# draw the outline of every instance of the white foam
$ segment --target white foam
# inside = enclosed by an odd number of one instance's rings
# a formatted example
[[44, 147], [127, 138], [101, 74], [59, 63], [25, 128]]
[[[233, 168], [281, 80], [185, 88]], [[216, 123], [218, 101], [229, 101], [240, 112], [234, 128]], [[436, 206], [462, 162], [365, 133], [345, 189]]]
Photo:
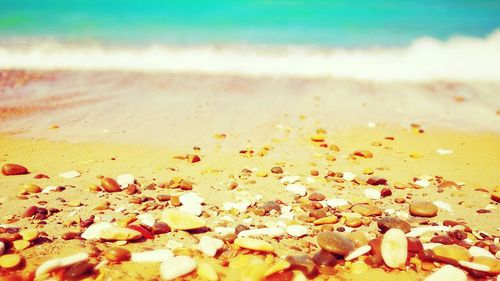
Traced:
[[441, 41], [427, 37], [418, 39], [405, 48], [390, 48], [352, 49], [282, 46], [265, 47], [261, 46], [169, 46], [153, 45], [142, 48], [132, 47], [111, 47], [98, 44], [71, 44], [52, 41], [31, 41], [20, 43], [0, 43], [0, 68], [14, 68], [51, 70], [55, 69], [149, 71], [188, 72], [272, 76], [279, 75], [305, 77], [334, 77], [381, 81], [402, 80], [407, 81], [442, 80], [500, 81], [500, 29], [485, 38], [454, 37], [446, 41]]

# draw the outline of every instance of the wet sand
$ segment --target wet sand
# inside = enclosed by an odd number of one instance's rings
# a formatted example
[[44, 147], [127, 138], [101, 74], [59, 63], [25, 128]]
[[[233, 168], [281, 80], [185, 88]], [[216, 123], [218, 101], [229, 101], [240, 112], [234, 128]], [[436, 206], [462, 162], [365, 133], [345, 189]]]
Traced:
[[[473, 244], [480, 240], [487, 244], [498, 244], [498, 204], [489, 195], [499, 185], [498, 162], [500, 155], [499, 115], [500, 101], [496, 95], [500, 85], [451, 83], [389, 84], [327, 79], [253, 78], [183, 74], [97, 73], [89, 72], [55, 72], [42, 79], [14, 87], [5, 85], [0, 92], [1, 147], [0, 164], [11, 163], [23, 164], [31, 171], [28, 175], [0, 176], [2, 223], [24, 229], [38, 229], [47, 239], [38, 238], [25, 250], [9, 250], [20, 254], [26, 261], [14, 270], [0, 269], [0, 274], [28, 273], [50, 258], [67, 256], [83, 251], [96, 254], [89, 259], [94, 265], [105, 259], [102, 251], [117, 244], [113, 242], [60, 239], [64, 233], [85, 231], [78, 223], [95, 214], [95, 221], [119, 221], [137, 214], [149, 213], [159, 220], [163, 209], [173, 208], [172, 202], [158, 200], [159, 194], [176, 195], [194, 192], [204, 198], [203, 215], [207, 222], [208, 232], [194, 234], [179, 230], [155, 236], [154, 240], [140, 240], [119, 246], [134, 252], [168, 247], [170, 239], [184, 244], [173, 253], [188, 255], [213, 265], [222, 280], [237, 280], [245, 269], [243, 254], [251, 254], [271, 265], [281, 258], [302, 253], [312, 255], [319, 250], [316, 235], [324, 230], [362, 231], [372, 238], [381, 235], [375, 221], [381, 217], [362, 217], [362, 225], [354, 228], [346, 227], [345, 222], [354, 204], [367, 203], [384, 211], [383, 217], [401, 211], [412, 227], [451, 220], [465, 222], [474, 232], [485, 231], [489, 237], [481, 239], [469, 232], [467, 238]], [[280, 221], [286, 225], [299, 224], [307, 228], [307, 235], [297, 239], [285, 234], [278, 238], [262, 237], [276, 248], [274, 255], [238, 249], [231, 243], [226, 243], [215, 258], [208, 258], [193, 248], [204, 234], [223, 238], [213, 230], [217, 227], [235, 227], [240, 224], [253, 228], [280, 226]], [[404, 270], [373, 269], [358, 266], [366, 257], [335, 266], [335, 275], [319, 275], [318, 279], [349, 280], [420, 280], [437, 266], [423, 269], [410, 261]], [[105, 265], [96, 275], [103, 280], [149, 280], [160, 279], [159, 264], [123, 263]], [[321, 193], [328, 199], [346, 199], [350, 204], [341, 208], [325, 207], [326, 214], [340, 218], [336, 224], [315, 227], [310, 220], [311, 203], [308, 199], [313, 192]], [[140, 194], [97, 192], [90, 191], [91, 185], [100, 185], [100, 176], [115, 178], [123, 174], [133, 174]], [[422, 218], [408, 215], [409, 204], [418, 200], [448, 203], [452, 210], [439, 209], [436, 217]], [[291, 221], [273, 213], [262, 216], [259, 211], [266, 202], [277, 200], [292, 207], [295, 218]], [[298, 176], [309, 194], [300, 197], [288, 191], [280, 180], [285, 176]], [[61, 210], [42, 220], [20, 217], [32, 205]], [[64, 191], [26, 194], [21, 191], [26, 184], [65, 187]], [[187, 191], [168, 187], [170, 181], [177, 177], [193, 182], [193, 190]], [[364, 190], [390, 188], [392, 195], [374, 200], [366, 197]], [[224, 210], [223, 203], [253, 201], [246, 211]], [[375, 176], [387, 179], [387, 185], [373, 186], [366, 181]], [[58, 175], [73, 169], [82, 174], [78, 178], [64, 179]], [[194, 153], [202, 159], [194, 164], [179, 157]], [[357, 150], [369, 150], [373, 155], [372, 159], [353, 155]], [[442, 181], [454, 181], [458, 187], [437, 188]], [[110, 209], [96, 211], [94, 207], [107, 201]], [[346, 172], [354, 173], [357, 177], [351, 181], [344, 178]], [[427, 187], [418, 187], [419, 178], [429, 183]], [[49, 179], [34, 179], [39, 173], [47, 175]], [[319, 132], [325, 141], [312, 141]], [[284, 171], [278, 174], [271, 171], [277, 165]], [[194, 272], [187, 279], [198, 278]], [[148, 201], [135, 200], [150, 197]]]

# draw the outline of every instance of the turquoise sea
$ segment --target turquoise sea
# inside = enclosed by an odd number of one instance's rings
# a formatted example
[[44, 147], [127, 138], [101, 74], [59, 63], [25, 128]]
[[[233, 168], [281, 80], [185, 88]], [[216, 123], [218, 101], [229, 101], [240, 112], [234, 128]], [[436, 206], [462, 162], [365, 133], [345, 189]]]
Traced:
[[443, 40], [455, 35], [483, 37], [500, 27], [500, 0], [452, 0], [434, 1], [426, 0], [414, 1], [392, 0], [383, 1], [369, 0], [348, 1], [344, 0], [218, 0], [211, 1], [162, 0], [0, 0], [0, 41], [33, 38], [48, 38], [66, 41], [91, 41], [132, 44], [230, 44], [311, 45], [348, 47], [371, 46], [403, 46], [424, 35]]

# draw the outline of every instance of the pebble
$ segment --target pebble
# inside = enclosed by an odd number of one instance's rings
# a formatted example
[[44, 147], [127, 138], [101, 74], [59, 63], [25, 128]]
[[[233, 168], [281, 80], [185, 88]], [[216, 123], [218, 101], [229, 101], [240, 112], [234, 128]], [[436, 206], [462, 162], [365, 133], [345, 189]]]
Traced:
[[354, 173], [348, 172], [343, 172], [343, 174], [342, 178], [346, 181], [353, 181], [355, 179], [356, 175]]
[[185, 193], [179, 196], [179, 200], [181, 204], [186, 205], [200, 205], [204, 203], [204, 199], [200, 196], [197, 194], [193, 192], [187, 192], [189, 193]]
[[437, 151], [436, 152], [441, 155], [445, 155], [452, 154], [453, 152], [452, 150], [440, 148], [435, 150]]
[[131, 253], [129, 250], [122, 248], [117, 247], [113, 247], [105, 250], [103, 254], [109, 261], [116, 262], [127, 261], [131, 259]]
[[345, 224], [346, 226], [356, 228], [362, 225], [362, 220], [360, 218], [352, 216], [351, 216], [346, 219]]
[[29, 172], [27, 168], [21, 165], [15, 164], [4, 164], [2, 167], [2, 174], [6, 176], [19, 175], [28, 174]]
[[433, 201], [433, 204], [439, 208], [440, 209], [441, 209], [445, 210], [449, 212], [453, 212], [453, 210], [450, 204], [446, 203], [442, 201], [436, 200], [437, 201]]
[[474, 270], [488, 272], [490, 271], [490, 267], [485, 265], [471, 262], [467, 261], [458, 261], [458, 264], [462, 266], [463, 267]]
[[[290, 263], [282, 259], [278, 259], [265, 273], [264, 275], [267, 277], [269, 276], [285, 270], [289, 268], [290, 267]], [[278, 279], [276, 280], [280, 280], [282, 279]], [[276, 277], [276, 275], [273, 276]], [[267, 279], [265, 280], [267, 281]]]
[[286, 260], [290, 265], [290, 269], [294, 270], [298, 270], [302, 272], [307, 278], [311, 279], [318, 275], [319, 271], [318, 268], [314, 262], [308, 255], [302, 254], [300, 255], [296, 255], [288, 256], [287, 255]]
[[424, 279], [424, 281], [446, 281], [450, 280], [457, 281], [467, 281], [467, 277], [465, 273], [465, 272], [458, 268], [451, 265], [445, 265]]
[[188, 205], [183, 205], [179, 207], [179, 211], [190, 214], [195, 216], [199, 216], [202, 214], [203, 210], [203, 206], [199, 204], [190, 204]]
[[156, 221], [154, 217], [151, 213], [145, 213], [137, 216], [137, 220], [140, 224], [145, 225], [151, 227], [153, 227], [154, 226]]
[[494, 274], [499, 274], [500, 272], [500, 260], [496, 258], [487, 257], [483, 256], [477, 256], [472, 258], [472, 262], [479, 264], [481, 264], [489, 267], [489, 268], [488, 272]]
[[175, 256], [174, 255], [171, 250], [165, 249], [159, 249], [155, 250], [132, 253], [131, 256], [130, 260], [133, 262], [163, 262], [168, 260]]
[[321, 249], [321, 250], [314, 254], [312, 259], [316, 265], [320, 266], [327, 266], [332, 267], [336, 265], [337, 263], [337, 259], [334, 254], [331, 253], [327, 251]]
[[94, 270], [94, 266], [92, 265], [87, 261], [83, 261], [75, 264], [69, 267], [64, 273], [64, 280], [79, 280], [83, 279], [83, 277], [88, 275], [92, 273]]
[[109, 228], [114, 226], [110, 223], [106, 222], [101, 222], [99, 223], [95, 223], [88, 227], [81, 235], [82, 238], [88, 240], [95, 239], [99, 239], [100, 237], [100, 232], [104, 229]]
[[390, 229], [395, 228], [402, 230], [405, 234], [411, 231], [411, 225], [407, 222], [401, 219], [393, 217], [385, 217], [378, 220], [377, 225], [381, 232], [384, 233]]
[[348, 205], [349, 203], [349, 202], [343, 199], [328, 199], [326, 202], [326, 204], [330, 207], [335, 208]]
[[57, 269], [71, 266], [78, 263], [86, 261], [89, 259], [89, 255], [86, 253], [81, 253], [63, 258], [53, 259], [47, 261], [40, 265], [37, 269], [35, 273], [36, 278], [37, 277], [42, 275], [53, 271]]
[[436, 258], [437, 259], [444, 262], [449, 263], [455, 263], [462, 260], [463, 261], [469, 261], [471, 258], [471, 256], [466, 248], [456, 245], [439, 245], [431, 249]]
[[309, 197], [308, 199], [312, 201], [321, 201], [325, 200], [326, 196], [322, 194], [317, 192], [313, 192]]
[[169, 201], [171, 197], [170, 195], [164, 194], [159, 194], [161, 195], [157, 195], [157, 197], [156, 197], [158, 201], [162, 202]]
[[382, 214], [382, 211], [378, 208], [374, 206], [366, 204], [359, 204], [355, 205], [350, 209], [354, 212], [360, 214], [364, 216], [378, 216]]
[[33, 184], [28, 184], [23, 186], [24, 191], [30, 193], [38, 193], [42, 192], [42, 188], [40, 186]]
[[317, 235], [317, 243], [322, 249], [337, 255], [345, 256], [355, 249], [355, 245], [354, 242], [338, 233], [334, 232], [322, 232]]
[[327, 213], [324, 211], [320, 209], [316, 209], [318, 210], [312, 210], [309, 212], [309, 216], [314, 218], [317, 219], [323, 218], [327, 216]]
[[6, 246], [5, 248], [5, 243], [1, 241], [0, 242], [0, 256], [2, 256], [5, 252]]
[[163, 262], [160, 267], [160, 273], [162, 278], [166, 280], [172, 280], [190, 273], [196, 269], [197, 265], [196, 261], [192, 258], [188, 256], [177, 256]]
[[281, 208], [279, 204], [278, 204], [274, 201], [268, 201], [261, 207], [266, 211], [264, 212], [269, 213], [273, 210], [278, 211], [276, 212], [281, 212]]
[[212, 257], [214, 257], [219, 249], [220, 249], [224, 246], [224, 242], [222, 240], [208, 236], [202, 236], [200, 240], [198, 247], [202, 253], [203, 253], [207, 256]]
[[129, 185], [134, 184], [135, 180], [134, 176], [130, 174], [124, 174], [117, 176], [116, 181], [120, 186], [122, 190], [128, 187]]
[[475, 246], [473, 246], [468, 249], [471, 256], [474, 257], [481, 257], [479, 256], [495, 258], [495, 256], [487, 250], [486, 249]]
[[30, 229], [26, 230], [23, 230], [18, 233], [22, 236], [23, 240], [30, 241], [32, 241], [38, 238], [39, 237], [39, 233], [38, 230], [34, 229]]
[[280, 181], [281, 183], [286, 185], [288, 184], [292, 184], [297, 182], [300, 181], [300, 177], [298, 176], [284, 176], [284, 177], [280, 179]]
[[169, 209], [163, 211], [161, 219], [164, 222], [168, 224], [170, 228], [181, 230], [189, 230], [201, 228], [206, 225], [206, 221], [203, 219], [196, 216], [192, 214], [173, 209]]
[[4, 268], [8, 269], [13, 268], [17, 266], [21, 263], [22, 259], [22, 258], [20, 255], [16, 254], [8, 254], [0, 256], [0, 268]]
[[239, 237], [235, 239], [234, 244], [242, 248], [266, 252], [274, 252], [274, 247], [269, 243], [265, 241], [257, 239], [251, 238], [241, 237]]
[[285, 190], [294, 194], [301, 196], [305, 196], [307, 193], [307, 189], [303, 185], [297, 184], [290, 184], [285, 187]]
[[359, 156], [365, 158], [373, 158], [373, 154], [369, 151], [365, 150], [358, 150], [353, 152], [354, 155]]
[[414, 216], [425, 217], [433, 217], [437, 215], [438, 211], [438, 207], [432, 203], [431, 202], [423, 201], [417, 201], [410, 204], [409, 209], [410, 214]]
[[384, 178], [379, 177], [375, 176], [372, 177], [371, 177], [367, 180], [367, 184], [376, 186], [379, 185], [385, 185], [387, 184], [387, 180]]
[[21, 240], [17, 240], [13, 242], [13, 245], [16, 250], [23, 250], [29, 247], [30, 246], [30, 242], [29, 241]]
[[361, 261], [357, 261], [357, 262], [352, 263], [350, 267], [350, 273], [354, 275], [359, 275], [364, 273], [368, 270], [368, 266], [365, 262]]
[[289, 225], [291, 226], [287, 226], [286, 231], [290, 236], [297, 237], [301, 237], [307, 234], [308, 230], [307, 227], [300, 225]]
[[104, 178], [101, 180], [101, 184], [102, 188], [108, 192], [116, 192], [121, 191], [121, 187], [120, 186], [114, 179], [110, 178]]
[[445, 181], [441, 182], [438, 186], [438, 188], [455, 188], [460, 189], [460, 186], [456, 183], [452, 181]]
[[141, 232], [128, 228], [113, 226], [114, 227], [110, 227], [102, 229], [99, 234], [99, 238], [112, 241], [126, 241], [135, 240], [141, 238], [142, 236]]
[[66, 178], [66, 179], [70, 179], [75, 178], [81, 176], [81, 175], [82, 174], [77, 171], [74, 170], [66, 172], [60, 174], [59, 177]]
[[353, 260], [371, 251], [371, 246], [369, 245], [365, 245], [356, 249], [350, 253], [346, 256], [345, 255], [345, 260], [348, 261]]
[[314, 220], [313, 223], [315, 225], [333, 224], [338, 222], [338, 218], [335, 216], [327, 216], [329, 217], [325, 217]]
[[199, 265], [198, 263], [197, 273], [198, 277], [199, 277], [204, 280], [212, 281], [216, 281], [219, 280], [219, 276], [218, 276], [217, 272], [213, 266], [208, 263], [200, 263]]
[[407, 259], [408, 243], [405, 234], [402, 230], [396, 228], [392, 228], [385, 233], [382, 239], [380, 250], [384, 261], [387, 266], [391, 268], [398, 268], [404, 265]]
[[238, 237], [245, 237], [260, 236], [264, 236], [279, 237], [284, 235], [285, 231], [280, 227], [270, 227], [266, 228], [260, 228], [245, 230], [238, 233]]
[[368, 198], [368, 199], [377, 200], [381, 198], [381, 194], [379, 190], [369, 188], [364, 190], [364, 196]]
[[439, 226], [425, 226], [413, 228], [410, 232], [405, 235], [408, 237], [418, 237], [426, 233], [431, 232], [445, 232], [449, 231], [450, 228], [447, 226], [441, 226], [437, 225]]
[[281, 174], [283, 173], [283, 169], [281, 167], [277, 166], [272, 168], [271, 167], [271, 172], [275, 174]]

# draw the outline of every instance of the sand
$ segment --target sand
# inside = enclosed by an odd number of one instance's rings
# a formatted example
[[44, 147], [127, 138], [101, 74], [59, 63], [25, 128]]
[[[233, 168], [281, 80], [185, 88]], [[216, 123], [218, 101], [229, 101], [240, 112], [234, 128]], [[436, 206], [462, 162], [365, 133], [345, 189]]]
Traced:
[[[484, 231], [492, 237], [499, 237], [498, 203], [492, 200], [489, 193], [499, 186], [498, 163], [500, 156], [500, 118], [497, 113], [500, 101], [494, 94], [500, 85], [439, 82], [422, 84], [404, 83], [377, 83], [331, 79], [253, 78], [188, 74], [167, 75], [162, 74], [69, 72], [51, 72], [48, 79], [37, 80], [15, 87], [2, 87], [0, 106], [0, 164], [15, 163], [26, 166], [31, 174], [16, 176], [0, 176], [1, 195], [0, 202], [1, 223], [43, 231], [48, 239], [19, 252], [24, 258], [24, 264], [15, 270], [0, 270], [0, 274], [28, 273], [50, 258], [66, 256], [83, 251], [98, 252], [115, 245], [111, 242], [96, 242], [81, 240], [62, 240], [61, 235], [69, 231], [80, 232], [79, 221], [96, 214], [96, 221], [120, 220], [138, 211], [146, 204], [129, 204], [131, 197], [151, 197], [158, 207], [147, 211], [159, 219], [166, 203], [154, 199], [160, 194], [176, 195], [188, 192], [159, 186], [177, 177], [193, 182], [193, 191], [205, 199], [204, 211], [209, 227], [245, 224], [253, 227], [261, 225], [273, 226], [281, 219], [276, 215], [256, 216], [252, 210], [270, 200], [279, 200], [294, 207], [295, 221], [308, 227], [308, 235], [298, 239], [286, 235], [280, 239], [264, 238], [276, 248], [275, 259], [286, 255], [304, 253], [314, 254], [317, 250], [315, 235], [322, 228], [302, 221], [297, 217], [308, 213], [300, 208], [300, 198], [285, 190], [279, 179], [286, 175], [299, 176], [309, 195], [315, 191], [329, 198], [342, 198], [353, 204], [367, 201], [383, 210], [391, 209], [407, 213], [409, 203], [416, 200], [441, 201], [449, 204], [452, 211], [440, 209], [437, 216], [427, 221], [440, 223], [444, 220], [464, 221], [475, 231]], [[177, 250], [213, 264], [223, 280], [236, 280], [243, 269], [235, 265], [223, 266], [225, 260], [232, 260], [233, 249], [228, 244], [217, 259], [205, 257], [192, 248], [203, 234], [175, 231], [122, 246], [133, 252], [166, 247], [169, 240], [181, 241], [186, 249]], [[332, 280], [420, 280], [429, 271], [368, 269], [355, 273], [348, 264], [337, 268]], [[123, 263], [103, 266], [100, 277], [109, 277], [113, 280], [159, 280], [159, 264]], [[90, 186], [100, 184], [99, 176], [115, 178], [122, 174], [134, 174], [141, 194], [90, 192]], [[366, 199], [363, 192], [368, 188], [381, 189], [365, 183], [371, 175], [386, 178], [393, 195], [377, 200]], [[42, 225], [39, 220], [19, 217], [32, 204], [61, 210], [48, 217]], [[20, 195], [23, 185], [31, 183], [41, 186], [66, 186], [65, 191]], [[239, 213], [221, 210], [224, 202], [235, 202], [260, 197], [249, 210]], [[357, 174], [360, 184], [327, 175], [332, 172]], [[372, 222], [353, 230], [378, 234], [376, 223]], [[461, 187], [437, 189], [438, 181], [453, 180]], [[80, 172], [80, 177], [65, 180], [58, 175], [71, 169]], [[326, 131], [324, 143], [311, 141], [318, 129]], [[367, 150], [373, 153], [373, 159], [353, 156], [355, 150]], [[199, 154], [201, 162], [192, 163], [177, 156]], [[415, 179], [430, 179], [430, 187], [415, 188]], [[92, 208], [105, 201], [110, 203], [110, 210], [97, 211]], [[427, 220], [410, 216], [407, 220], [414, 226]], [[339, 151], [321, 147], [321, 143], [339, 146]], [[273, 174], [271, 168], [281, 166], [284, 174]], [[90, 260], [95, 263], [105, 259], [101, 253]], [[67, 204], [76, 200], [83, 204], [73, 208]], [[40, 173], [47, 175], [49, 179], [34, 179]], [[153, 191], [144, 188], [153, 183], [158, 185]], [[396, 198], [406, 198], [406, 203], [395, 203]], [[228, 188], [233, 181], [239, 184], [235, 189]], [[345, 227], [342, 219], [334, 227]], [[311, 176], [311, 170], [317, 170], [319, 175]], [[232, 221], [223, 220], [224, 215], [230, 216]], [[404, 185], [405, 189], [397, 189], [394, 185]], [[242, 220], [253, 217], [251, 224]], [[320, 274], [320, 280], [329, 276]], [[450, 154], [440, 154], [441, 149]]]

